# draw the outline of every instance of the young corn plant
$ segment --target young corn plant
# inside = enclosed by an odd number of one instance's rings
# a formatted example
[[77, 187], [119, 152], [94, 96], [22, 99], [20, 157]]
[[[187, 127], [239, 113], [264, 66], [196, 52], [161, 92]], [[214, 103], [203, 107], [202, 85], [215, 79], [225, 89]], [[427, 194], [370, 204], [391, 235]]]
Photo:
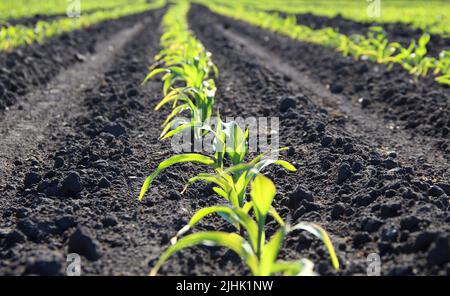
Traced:
[[449, 86], [450, 86], [450, 73], [448, 74], [439, 76], [434, 79], [439, 83], [444, 84], [445, 84]]
[[388, 63], [389, 59], [392, 57], [395, 52], [397, 47], [400, 44], [389, 44], [389, 41], [383, 28], [381, 27], [371, 27], [368, 34], [367, 38], [363, 36], [359, 35], [354, 36], [350, 45], [351, 51], [353, 51], [353, 55], [356, 58], [364, 57], [375, 62], [380, 63]]
[[[163, 126], [163, 130], [160, 136], [163, 140], [179, 133], [188, 128], [193, 129], [197, 140], [202, 136], [201, 127], [210, 123], [211, 114], [214, 103], [214, 99], [216, 87], [213, 79], [206, 81], [205, 80], [200, 91], [198, 89], [192, 88], [174, 89], [156, 106], [155, 110], [159, 110], [163, 106], [172, 102], [173, 102], [173, 109], [162, 125]], [[179, 115], [188, 110], [190, 114], [190, 120], [180, 120]], [[177, 105], [178, 101], [182, 104]]]
[[413, 40], [409, 48], [406, 52], [399, 54], [399, 62], [405, 69], [409, 70], [410, 74], [414, 74], [418, 76], [423, 76], [427, 75], [430, 69], [434, 68], [436, 61], [436, 59], [426, 56], [427, 52], [427, 45], [430, 40], [430, 34], [423, 34], [416, 44], [415, 40]]
[[214, 174], [208, 173], [201, 173], [193, 178], [189, 179], [182, 192], [183, 194], [191, 184], [197, 181], [202, 181], [210, 184], [214, 184], [213, 191], [218, 195], [222, 197], [226, 200], [233, 206], [239, 208], [243, 208], [245, 204], [248, 185], [263, 169], [270, 165], [274, 164], [280, 166], [289, 171], [295, 172], [296, 168], [288, 162], [270, 157], [270, 153], [265, 154], [261, 154], [248, 163], [240, 163], [224, 170], [216, 170]]
[[[219, 196], [223, 197], [234, 206], [239, 207], [243, 207], [245, 201], [246, 189], [249, 183], [255, 176], [258, 173], [268, 166], [274, 164], [278, 165], [290, 171], [296, 172], [296, 168], [291, 164], [285, 161], [271, 158], [271, 154], [279, 151], [273, 151], [261, 154], [248, 163], [244, 163], [248, 150], [248, 130], [244, 131], [236, 122], [222, 123], [219, 115], [217, 121], [217, 126], [215, 131], [209, 127], [206, 129], [214, 134], [214, 155], [211, 157], [196, 153], [190, 153], [175, 155], [160, 163], [157, 168], [145, 181], [141, 189], [139, 200], [143, 198], [154, 179], [164, 170], [171, 166], [186, 162], [197, 163], [208, 166], [214, 170], [214, 174], [206, 173], [202, 173], [190, 179], [186, 185], [183, 191], [184, 192], [190, 184], [196, 181], [203, 181], [217, 185], [213, 189]], [[232, 166], [224, 170], [224, 160], [227, 159], [231, 162]], [[279, 150], [287, 150], [283, 148]]]
[[245, 21], [251, 24], [273, 32], [285, 35], [295, 39], [334, 48], [341, 52], [347, 56], [352, 56], [358, 59], [367, 59], [374, 62], [385, 64], [391, 67], [395, 64], [399, 64], [411, 74], [418, 76], [423, 76], [428, 75], [432, 70], [437, 77], [434, 79], [439, 83], [450, 84], [449, 77], [449, 69], [445, 60], [427, 56], [426, 44], [428, 43], [430, 36], [425, 33], [418, 41], [414, 41], [406, 48], [395, 42], [390, 42], [382, 29], [378, 27], [373, 28], [367, 36], [357, 35], [347, 36], [338, 32], [332, 28], [314, 29], [307, 26], [297, 24], [295, 19], [292, 16], [282, 17], [277, 13], [269, 13], [252, 8], [236, 1], [225, 5], [219, 1], [193, 0], [195, 2], [206, 6], [216, 13], [220, 14], [236, 19]]
[[[217, 67], [212, 63], [211, 54], [204, 47], [190, 32], [188, 27], [187, 16], [190, 5], [188, 1], [179, 1], [176, 5], [172, 5], [164, 17], [163, 22], [164, 33], [160, 40], [163, 50], [155, 57], [156, 63], [151, 67], [151, 71], [145, 79], [144, 82], [157, 75], [162, 74], [163, 88], [164, 97], [154, 109], [159, 111], [164, 105], [172, 104], [172, 111], [167, 119], [163, 124], [164, 130], [161, 137], [164, 137], [175, 125], [180, 124], [185, 128], [209, 123], [213, 108], [216, 89], [212, 74], [218, 75]], [[182, 114], [184, 112], [190, 112], [190, 121], [178, 123], [175, 117]], [[196, 133], [196, 137], [201, 136]]]
[[347, 55], [350, 54], [359, 59], [363, 57], [372, 61], [382, 64], [387, 64], [390, 68], [394, 64], [399, 64], [411, 74], [419, 76], [424, 76], [428, 74], [429, 70], [433, 68], [436, 61], [434, 58], [426, 56], [427, 52], [426, 46], [430, 39], [430, 34], [424, 34], [417, 43], [414, 39], [407, 48], [402, 47], [401, 43], [395, 42], [390, 43], [384, 30], [382, 27], [371, 27], [367, 37], [356, 35], [350, 37], [343, 45], [342, 51]]
[[[0, 51], [10, 51], [18, 47], [29, 45], [35, 42], [41, 42], [45, 39], [60, 35], [67, 32], [85, 28], [106, 20], [115, 19], [132, 14], [140, 13], [149, 10], [162, 8], [165, 4], [165, 0], [158, 0], [151, 3], [143, 1], [136, 2], [121, 6], [112, 7], [108, 10], [95, 11], [76, 19], [68, 18], [59, 18], [49, 21], [38, 21], [35, 26], [26, 26], [22, 25], [10, 26], [0, 26]], [[47, 1], [36, 1], [40, 4]]]
[[[152, 182], [164, 169], [179, 163], [190, 162], [206, 165], [213, 169], [215, 173], [202, 173], [190, 179], [184, 188], [183, 193], [195, 180], [214, 184], [214, 191], [228, 201], [228, 206], [215, 206], [202, 209], [191, 219], [190, 224], [183, 228], [171, 241], [175, 244], [165, 252], [151, 273], [155, 275], [159, 267], [175, 252], [185, 247], [197, 244], [215, 244], [228, 247], [243, 257], [254, 275], [266, 275], [282, 273], [288, 275], [311, 274], [313, 264], [306, 259], [295, 262], [276, 261], [284, 236], [297, 229], [309, 231], [323, 240], [330, 253], [334, 267], [338, 269], [338, 262], [332, 245], [326, 232], [316, 224], [300, 223], [291, 227], [284, 222], [272, 205], [272, 201], [275, 196], [275, 187], [270, 180], [259, 174], [266, 166], [276, 164], [290, 171], [297, 171], [289, 162], [271, 158], [271, 153], [261, 154], [248, 163], [244, 162], [248, 152], [248, 143], [249, 133], [248, 129], [244, 130], [235, 122], [223, 123], [218, 112], [216, 128], [211, 127], [210, 122], [216, 89], [212, 74], [217, 76], [218, 72], [211, 60], [211, 56], [200, 43], [189, 32], [186, 17], [189, 7], [188, 1], [179, 1], [168, 10], [163, 22], [165, 32], [161, 39], [162, 51], [156, 58], [156, 62], [144, 82], [158, 74], [162, 74], [164, 97], [156, 107], [156, 111], [168, 104], [172, 104], [172, 111], [163, 124], [161, 138], [166, 139], [186, 130], [193, 131], [195, 137], [200, 138], [209, 134], [213, 134], [213, 153], [211, 157], [196, 153], [188, 153], [173, 156], [159, 164], [158, 168], [145, 180], [138, 199], [142, 199]], [[177, 242], [178, 237], [185, 233], [204, 217], [213, 213], [219, 214], [238, 229], [241, 235], [225, 233], [221, 231], [197, 233], [184, 237]], [[266, 242], [265, 224], [267, 215], [271, 215], [280, 224], [280, 229]], [[190, 119], [180, 122], [177, 116], [185, 112], [190, 112]], [[248, 202], [247, 189], [252, 183], [251, 200]]]
[[435, 79], [438, 83], [445, 84], [450, 86], [450, 51], [442, 51], [439, 56], [439, 60], [437, 61], [435, 70], [434, 71], [434, 75], [438, 75]]
[[[265, 276], [278, 274], [289, 275], [314, 275], [312, 261], [304, 259], [297, 261], [288, 262], [277, 260], [283, 241], [288, 234], [296, 230], [304, 230], [321, 239], [328, 251], [334, 268], [339, 269], [339, 263], [332, 244], [328, 235], [321, 227], [313, 223], [302, 222], [292, 226], [288, 225], [277, 215], [276, 220], [281, 227], [266, 241], [266, 220], [272, 206], [273, 200], [276, 194], [276, 187], [270, 179], [262, 175], [258, 174], [251, 184], [251, 200], [242, 208], [218, 206], [201, 209], [192, 217], [188, 225], [182, 228], [171, 241], [172, 245], [163, 253], [149, 274], [156, 275], [161, 266], [175, 253], [183, 249], [197, 245], [218, 246], [229, 248], [242, 258], [252, 274], [256, 276]], [[219, 214], [239, 229], [243, 228], [243, 235], [218, 231], [200, 232], [194, 233], [178, 239], [203, 218], [214, 213]], [[253, 216], [248, 213], [253, 210]]]

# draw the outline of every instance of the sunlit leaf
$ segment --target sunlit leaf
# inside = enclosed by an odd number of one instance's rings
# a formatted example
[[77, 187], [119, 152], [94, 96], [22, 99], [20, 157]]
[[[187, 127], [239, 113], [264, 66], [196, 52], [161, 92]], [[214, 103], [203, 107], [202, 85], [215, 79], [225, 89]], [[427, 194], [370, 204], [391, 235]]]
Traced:
[[173, 156], [166, 160], [160, 163], [156, 170], [146, 179], [140, 191], [139, 200], [141, 200], [147, 191], [150, 185], [154, 179], [160, 172], [169, 167], [176, 164], [187, 162], [191, 162], [198, 163], [210, 166], [214, 165], [214, 160], [209, 157], [199, 154], [192, 153], [194, 154], [185, 154], [177, 155]]
[[156, 275], [161, 266], [175, 253], [180, 251], [183, 249], [197, 245], [215, 246], [226, 247], [233, 251], [244, 260], [254, 275], [257, 273], [258, 263], [257, 257], [252, 252], [244, 238], [234, 233], [229, 233], [214, 231], [212, 232], [200, 232], [189, 235], [180, 239], [173, 245], [168, 248], [160, 257], [156, 264], [151, 271], [150, 274], [152, 276]]
[[276, 190], [275, 186], [272, 181], [268, 178], [262, 175], [258, 175], [251, 184], [251, 189], [250, 193], [252, 200], [254, 206], [262, 216], [266, 216], [271, 206], [273, 199], [276, 194]]
[[312, 234], [322, 240], [329, 253], [331, 260], [333, 266], [336, 270], [339, 269], [339, 262], [337, 257], [332, 243], [327, 233], [323, 228], [318, 225], [314, 223], [305, 222], [301, 222], [289, 228], [288, 229], [289, 232], [296, 230], [304, 230]]

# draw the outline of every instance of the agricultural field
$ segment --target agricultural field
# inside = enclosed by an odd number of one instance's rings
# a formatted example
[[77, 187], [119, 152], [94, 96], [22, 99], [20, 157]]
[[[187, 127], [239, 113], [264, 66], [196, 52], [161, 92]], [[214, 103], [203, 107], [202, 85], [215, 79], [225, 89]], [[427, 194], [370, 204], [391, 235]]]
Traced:
[[0, 275], [128, 275], [287, 276], [306, 275], [347, 276], [450, 275], [450, 1], [266, 0], [148, 0], [66, 1], [5, 0], [0, 5]]

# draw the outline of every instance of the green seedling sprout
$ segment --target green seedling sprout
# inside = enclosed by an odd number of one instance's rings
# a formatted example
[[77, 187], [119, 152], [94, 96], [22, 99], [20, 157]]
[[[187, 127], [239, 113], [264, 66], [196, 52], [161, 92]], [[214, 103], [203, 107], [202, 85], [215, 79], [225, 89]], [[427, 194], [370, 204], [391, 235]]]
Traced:
[[[158, 0], [151, 3], [142, 1], [131, 3], [121, 6], [107, 4], [112, 8], [108, 10], [95, 11], [80, 18], [75, 19], [69, 18], [59, 18], [49, 21], [39, 21], [33, 26], [16, 25], [14, 26], [0, 26], [0, 51], [10, 51], [22, 46], [29, 45], [36, 42], [41, 42], [48, 38], [51, 38], [69, 32], [80, 29], [86, 28], [106, 20], [117, 19], [121, 17], [163, 7], [166, 3], [165, 0]], [[40, 4], [46, 1], [38, 1]], [[97, 3], [96, 6], [102, 6]], [[7, 12], [12, 9], [6, 9]], [[24, 6], [28, 8], [28, 4]], [[3, 9], [0, 11], [3, 13]]]
[[[171, 241], [172, 245], [163, 253], [149, 275], [156, 275], [161, 266], [175, 253], [185, 248], [197, 245], [216, 246], [226, 247], [235, 252], [246, 264], [253, 275], [262, 276], [277, 274], [291, 275], [312, 274], [311, 262], [305, 260], [290, 262], [286, 262], [277, 260], [283, 241], [288, 233], [297, 230], [304, 230], [321, 239], [329, 252], [332, 264], [335, 269], [339, 269], [339, 263], [332, 244], [327, 233], [319, 226], [313, 223], [302, 222], [291, 227], [287, 225], [277, 216], [280, 227], [267, 242], [266, 240], [265, 225], [267, 216], [273, 208], [272, 203], [276, 193], [275, 185], [270, 179], [262, 175], [258, 174], [251, 185], [251, 200], [246, 205], [244, 209], [221, 206], [212, 207], [199, 210], [192, 218], [187, 226], [183, 227]], [[217, 231], [193, 233], [178, 240], [178, 237], [184, 234], [203, 218], [216, 212], [237, 227], [242, 227], [245, 231], [245, 236], [232, 233]], [[248, 213], [251, 209], [254, 214], [255, 219]]]
[[[283, 241], [287, 234], [295, 230], [305, 230], [322, 239], [330, 254], [332, 264], [337, 269], [339, 265], [333, 247], [326, 232], [320, 226], [310, 223], [299, 223], [291, 227], [285, 223], [272, 205], [276, 192], [273, 182], [259, 173], [266, 167], [274, 163], [290, 171], [296, 171], [295, 167], [288, 162], [271, 157], [271, 153], [260, 154], [247, 163], [249, 129], [243, 129], [235, 122], [223, 123], [217, 111], [217, 122], [214, 129], [210, 122], [216, 89], [212, 74], [217, 78], [218, 71], [211, 59], [211, 54], [207, 52], [203, 46], [189, 31], [186, 18], [189, 7], [188, 1], [179, 1], [170, 7], [163, 20], [164, 33], [161, 39], [162, 49], [144, 82], [157, 75], [162, 75], [164, 97], [154, 109], [159, 110], [164, 106], [171, 104], [172, 111], [164, 122], [161, 138], [166, 139], [186, 130], [193, 130], [196, 138], [213, 134], [213, 156], [208, 156], [197, 153], [190, 153], [175, 155], [160, 163], [156, 169], [145, 181], [141, 189], [139, 200], [143, 198], [152, 182], [162, 171], [173, 165], [181, 163], [197, 163], [210, 168], [215, 173], [201, 173], [190, 179], [184, 188], [183, 193], [192, 182], [201, 181], [214, 184], [213, 190], [228, 202], [227, 206], [218, 205], [201, 209], [192, 217], [188, 225], [182, 228], [171, 240], [172, 246], [164, 252], [150, 273], [154, 276], [160, 267], [173, 254], [185, 248], [200, 244], [226, 247], [232, 250], [242, 258], [254, 275], [270, 275], [274, 274], [295, 275], [313, 275], [313, 263], [306, 259], [293, 262], [284, 262], [277, 259]], [[218, 214], [236, 228], [240, 234], [217, 231], [195, 233], [183, 236], [201, 220], [209, 214]], [[272, 216], [279, 226], [278, 230], [267, 242], [265, 228], [267, 214]], [[295, 17], [291, 16], [285, 20], [283, 25], [296, 25]], [[189, 113], [190, 119], [180, 121], [177, 116], [185, 112]], [[247, 195], [247, 189], [250, 185], [250, 197]], [[225, 163], [231, 163], [230, 167], [225, 168]]]
[[[227, 0], [227, 4], [221, 1], [194, 0], [195, 2], [206, 6], [214, 12], [220, 14], [236, 19], [245, 21], [255, 26], [299, 40], [327, 47], [335, 48], [346, 56], [351, 56], [357, 59], [362, 59], [384, 64], [391, 68], [397, 63], [411, 74], [417, 76], [425, 76], [432, 73], [436, 76], [435, 79], [438, 83], [449, 84], [449, 78], [448, 74], [450, 73], [448, 58], [441, 57], [437, 58], [427, 56], [427, 51], [426, 46], [430, 39], [430, 34], [423, 34], [417, 41], [413, 40], [408, 47], [404, 47], [397, 42], [390, 42], [387, 37], [382, 27], [375, 27], [371, 28], [367, 36], [359, 35], [354, 35], [348, 36], [340, 33], [336, 30], [332, 28], [315, 29], [304, 25], [297, 24], [294, 17], [290, 15], [282, 18], [279, 13], [273, 12], [270, 13], [260, 9], [255, 9], [255, 2], [250, 5], [246, 5], [234, 0]], [[439, 20], [439, 24], [445, 24], [445, 21]], [[290, 8], [286, 8], [287, 13]], [[434, 29], [433, 25], [432, 27], [427, 29]]]
[[[215, 174], [202, 173], [190, 179], [185, 187], [183, 193], [189, 185], [196, 181], [203, 181], [217, 184], [213, 189], [219, 196], [223, 197], [237, 207], [242, 207], [244, 203], [246, 188], [255, 175], [266, 167], [273, 164], [279, 165], [290, 171], [296, 171], [296, 167], [285, 161], [270, 158], [270, 154], [288, 149], [284, 148], [277, 150], [261, 154], [248, 163], [244, 162], [248, 149], [248, 130], [244, 131], [236, 122], [222, 123], [218, 114], [217, 125], [215, 132], [211, 127], [206, 127], [210, 132], [214, 133], [215, 151], [213, 157], [195, 153], [182, 154], [173, 156], [159, 164], [156, 170], [148, 176], [143, 185], [139, 197], [139, 201], [143, 198], [149, 187], [155, 178], [164, 170], [171, 166], [181, 163], [189, 162], [202, 164], [208, 166], [214, 170]], [[233, 166], [224, 170], [223, 163], [224, 158], [229, 158]]]
[[[166, 120], [163, 125], [164, 129], [161, 137], [166, 138], [174, 135], [189, 127], [198, 126], [209, 123], [213, 108], [216, 89], [215, 83], [211, 76], [217, 77], [218, 73], [217, 67], [213, 64], [210, 53], [206, 51], [203, 45], [193, 36], [189, 30], [187, 22], [187, 14], [190, 6], [188, 1], [181, 1], [170, 7], [163, 20], [163, 25], [165, 32], [161, 37], [160, 42], [163, 49], [155, 58], [156, 62], [150, 68], [151, 72], [146, 77], [143, 82], [144, 83], [155, 76], [162, 75], [163, 89], [164, 97], [154, 109], [159, 111], [164, 105], [172, 103], [172, 111]], [[176, 121], [172, 119], [186, 111], [190, 111], [191, 121], [178, 128], [176, 131], [171, 131]], [[196, 134], [196, 138], [202, 135]]]

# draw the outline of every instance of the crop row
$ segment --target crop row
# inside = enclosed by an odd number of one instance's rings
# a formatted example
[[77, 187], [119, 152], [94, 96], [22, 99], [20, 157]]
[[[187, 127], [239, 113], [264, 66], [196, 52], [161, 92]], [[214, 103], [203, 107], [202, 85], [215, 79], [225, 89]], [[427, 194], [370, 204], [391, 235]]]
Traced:
[[54, 37], [71, 31], [88, 27], [103, 21], [115, 19], [125, 16], [163, 7], [165, 4], [165, 0], [157, 0], [149, 4], [145, 2], [139, 2], [110, 10], [101, 11], [97, 11], [90, 14], [83, 15], [78, 18], [68, 18], [64, 17], [49, 22], [43, 21], [38, 21], [36, 25], [31, 27], [21, 25], [5, 27], [0, 27], [0, 51], [9, 51], [21, 46], [29, 45], [35, 42], [42, 42], [44, 39]]
[[245, 8], [237, 2], [231, 2], [237, 4], [219, 5], [212, 4], [208, 1], [204, 0], [195, 0], [195, 2], [202, 4], [208, 7], [213, 11], [219, 14], [236, 19], [245, 21], [251, 24], [273, 32], [288, 36], [294, 39], [329, 47], [334, 48], [341, 52], [346, 56], [351, 56], [357, 59], [367, 60], [391, 66], [397, 64], [401, 66], [411, 74], [419, 76], [434, 75], [434, 79], [439, 83], [443, 84], [450, 85], [450, 51], [442, 51], [438, 58], [427, 56], [427, 50], [426, 46], [430, 39], [430, 34], [423, 34], [418, 41], [412, 40], [409, 46], [405, 48], [400, 44], [396, 42], [390, 42], [385, 33], [381, 27], [372, 27], [367, 36], [359, 35], [346, 36], [331, 28], [327, 28], [315, 30], [307, 26], [297, 24], [295, 16], [282, 17], [277, 13], [271, 13]]
[[[171, 106], [171, 113], [163, 124], [162, 138], [170, 138], [186, 132], [193, 136], [193, 141], [211, 136], [212, 150], [211, 155], [196, 153], [177, 154], [160, 163], [156, 169], [145, 181], [142, 187], [139, 199], [144, 197], [154, 179], [164, 170], [173, 165], [188, 162], [202, 165], [209, 172], [203, 172], [191, 178], [186, 185], [183, 192], [193, 183], [199, 181], [213, 185], [214, 192], [223, 199], [223, 203], [200, 209], [194, 214], [187, 225], [181, 229], [171, 240], [171, 246], [163, 253], [149, 274], [155, 275], [164, 262], [173, 254], [185, 248], [197, 245], [218, 246], [229, 248], [242, 258], [253, 275], [264, 275], [281, 274], [288, 275], [313, 274], [313, 263], [305, 259], [293, 262], [277, 260], [284, 238], [294, 230], [303, 230], [309, 232], [322, 240], [330, 254], [332, 265], [337, 269], [339, 265], [333, 246], [326, 232], [319, 226], [313, 223], [301, 222], [292, 226], [284, 221], [273, 206], [276, 190], [274, 183], [260, 172], [269, 165], [278, 165], [290, 171], [297, 171], [291, 163], [271, 157], [279, 151], [272, 151], [258, 155], [249, 160], [248, 145], [249, 130], [242, 127], [236, 122], [222, 122], [218, 110], [215, 118], [212, 117], [216, 90], [214, 80], [219, 75], [211, 55], [189, 30], [187, 16], [190, 6], [189, 1], [179, 1], [169, 8], [163, 19], [163, 34], [161, 38], [162, 49], [145, 80], [162, 75], [164, 97], [156, 107], [157, 111], [165, 105]], [[234, 227], [235, 232], [211, 231], [200, 231], [185, 235], [200, 221], [210, 214], [217, 214]], [[278, 228], [270, 238], [266, 238], [268, 215], [278, 223]], [[190, 119], [180, 121], [177, 116]]]
[[[318, 15], [330, 17], [335, 17], [339, 15], [352, 20], [363, 22], [402, 23], [409, 26], [414, 29], [418, 29], [435, 34], [450, 35], [450, 13], [450, 2], [441, 0], [422, 0], [410, 1], [406, 0], [394, 1], [384, 1], [336, 0], [321, 0], [317, 1], [301, 0], [271, 0], [267, 1], [251, 0], [238, 0], [239, 4], [248, 8], [266, 11], [277, 11], [291, 14], [312, 13]], [[211, 0], [210, 3], [225, 4], [232, 5], [233, 1], [223, 0]]]
[[[0, 23], [8, 20], [28, 17], [32, 17], [36, 15], [44, 15], [49, 16], [54, 15], [65, 14], [70, 4], [75, 4], [75, 1], [57, 0], [47, 0], [43, 1], [29, 0], [4, 0], [0, 2]], [[83, 13], [95, 10], [116, 8], [117, 6], [131, 5], [139, 3], [145, 3], [147, 0], [104, 0], [100, 1], [96, 0], [83, 0], [79, 2]]]

